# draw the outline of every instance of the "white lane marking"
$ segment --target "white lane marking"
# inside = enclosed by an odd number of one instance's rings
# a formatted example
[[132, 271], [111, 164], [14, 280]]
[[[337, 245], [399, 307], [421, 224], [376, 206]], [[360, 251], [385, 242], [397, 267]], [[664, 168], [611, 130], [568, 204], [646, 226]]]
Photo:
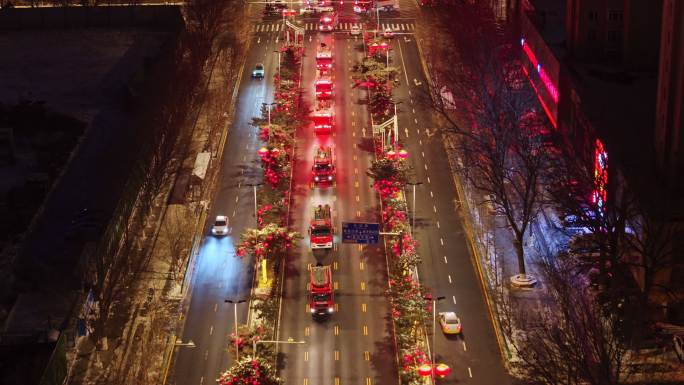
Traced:
[[236, 196], [235, 202], [237, 203], [239, 199], [239, 196]]
[[205, 362], [208, 358], [209, 351], [207, 350], [206, 349], [204, 356], [204, 357]]
[[449, 283], [452, 283], [452, 279], [450, 275], [448, 275], [448, 279]]
[[261, 40], [260, 37], [258, 37], [257, 42], [257, 44], [260, 44]]
[[437, 209], [435, 205], [433, 205], [433, 210], [436, 214], [437, 210]]
[[444, 263], [447, 264], [448, 264], [448, 261], [446, 256], [443, 256], [444, 259]]
[[420, 128], [416, 128], [416, 131], [419, 136], [420, 133]]
[[418, 122], [417, 118], [414, 118], [414, 123], [417, 124], [418, 124]]
[[470, 367], [468, 367], [468, 369], [469, 377], [471, 378], [473, 377], [472, 372]]
[[241, 182], [238, 182], [238, 188], [241, 188]]
[[433, 192], [431, 190], [430, 193], [431, 198], [434, 198]]
[[232, 214], [232, 217], [235, 217], [236, 213], [236, 210], [234, 210]]
[[444, 243], [443, 238], [440, 238], [440, 242], [443, 247], [444, 245]]
[[414, 108], [412, 108], [412, 113], [415, 114], [416, 113]]
[[427, 164], [424, 164], [424, 168], [427, 172], [428, 168]]
[[453, 303], [456, 304], [456, 300], [455, 296], [452, 296]]
[[437, 224], [437, 228], [440, 229], [440, 222], [438, 221], [435, 223]]
[[428, 175], [427, 179], [428, 183], [431, 183], [430, 178]]
[[409, 131], [408, 128], [406, 128], [404, 129], [405, 133], [405, 135], [408, 139], [409, 135]]
[[409, 82], [407, 74], [406, 67], [404, 62], [403, 53], [401, 42], [399, 42], [398, 45], [399, 47], [400, 57], [402, 65], [403, 72], [405, 76], [406, 84], [408, 87]]
[[218, 304], [217, 302], [214, 306], [214, 312], [217, 312]]
[[425, 155], [423, 151], [421, 151], [422, 158], [423, 157], [425, 157]]
[[420, 139], [419, 142], [420, 145], [423, 145], [422, 139]]
[[464, 342], [462, 342], [463, 347], [464, 351], [467, 351], [466, 343]]
[[202, 385], [204, 381], [204, 379], [203, 375], [200, 379], [200, 385]]
[[210, 328], [209, 335], [213, 335], [213, 328], [214, 330], [213, 326], [214, 325], [210, 326]]

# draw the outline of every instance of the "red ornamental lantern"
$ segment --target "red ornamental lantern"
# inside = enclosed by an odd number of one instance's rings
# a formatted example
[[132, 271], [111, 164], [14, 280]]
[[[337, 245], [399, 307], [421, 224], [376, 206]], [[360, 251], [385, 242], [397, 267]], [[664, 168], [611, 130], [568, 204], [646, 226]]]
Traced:
[[394, 159], [396, 155], [396, 152], [393, 150], [389, 150], [386, 154], [387, 158], [390, 159]]
[[431, 365], [426, 363], [418, 367], [418, 374], [423, 377], [426, 377], [431, 375], [432, 373], [432, 367]]
[[261, 147], [257, 152], [259, 156], [263, 157], [267, 155], [269, 151], [266, 147]]
[[399, 158], [404, 159], [406, 159], [408, 156], [408, 152], [404, 149], [400, 149], [398, 153]]
[[447, 365], [443, 363], [441, 363], [435, 366], [435, 373], [438, 377], [443, 378], [449, 375], [450, 374], [452, 369]]

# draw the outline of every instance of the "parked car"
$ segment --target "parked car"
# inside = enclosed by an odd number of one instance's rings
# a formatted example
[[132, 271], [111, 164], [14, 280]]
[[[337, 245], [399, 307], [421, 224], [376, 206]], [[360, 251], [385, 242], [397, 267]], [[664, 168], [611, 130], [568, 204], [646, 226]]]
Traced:
[[265, 71], [263, 63], [257, 63], [254, 68], [252, 72], [252, 78], [263, 79], [265, 75]]
[[216, 236], [220, 236], [227, 235], [228, 233], [228, 218], [225, 216], [220, 215], [216, 217], [215, 222], [212, 228], [212, 234]]
[[462, 330], [461, 320], [456, 316], [455, 312], [439, 312], [439, 322], [442, 330], [444, 334], [460, 334]]

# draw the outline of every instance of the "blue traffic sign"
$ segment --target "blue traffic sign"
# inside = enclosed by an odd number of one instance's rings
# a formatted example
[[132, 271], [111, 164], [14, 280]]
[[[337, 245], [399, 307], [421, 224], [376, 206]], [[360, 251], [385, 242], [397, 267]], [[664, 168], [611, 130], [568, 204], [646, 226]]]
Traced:
[[369, 244], [377, 244], [379, 241], [379, 237], [380, 227], [379, 223], [368, 223], [346, 222], [342, 222], [342, 243]]

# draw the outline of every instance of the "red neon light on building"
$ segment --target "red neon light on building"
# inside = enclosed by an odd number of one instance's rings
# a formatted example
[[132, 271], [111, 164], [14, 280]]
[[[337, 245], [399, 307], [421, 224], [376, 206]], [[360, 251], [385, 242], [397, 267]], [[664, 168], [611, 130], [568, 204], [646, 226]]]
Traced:
[[545, 87], [547, 91], [555, 103], [558, 103], [559, 94], [557, 88], [551, 79], [548, 75], [544, 70], [524, 38], [521, 38], [521, 43], [523, 50], [527, 56], [534, 68], [536, 68], [541, 80]]
[[543, 108], [547, 116], [552, 124], [554, 128], [557, 128], [557, 123], [554, 117], [548, 107], [539, 93], [537, 88], [532, 80], [529, 75], [529, 73], [526, 67], [522, 66], [523, 71], [524, 73], [527, 77], [534, 91], [537, 96], [539, 101]]
[[593, 203], [597, 204], [598, 208], [602, 210], [604, 209], [607, 198], [608, 170], [608, 166], [607, 162], [608, 158], [607, 154], [601, 141], [598, 138], [595, 143], [595, 156], [594, 160], [595, 162], [594, 169], [595, 189], [592, 195]]

